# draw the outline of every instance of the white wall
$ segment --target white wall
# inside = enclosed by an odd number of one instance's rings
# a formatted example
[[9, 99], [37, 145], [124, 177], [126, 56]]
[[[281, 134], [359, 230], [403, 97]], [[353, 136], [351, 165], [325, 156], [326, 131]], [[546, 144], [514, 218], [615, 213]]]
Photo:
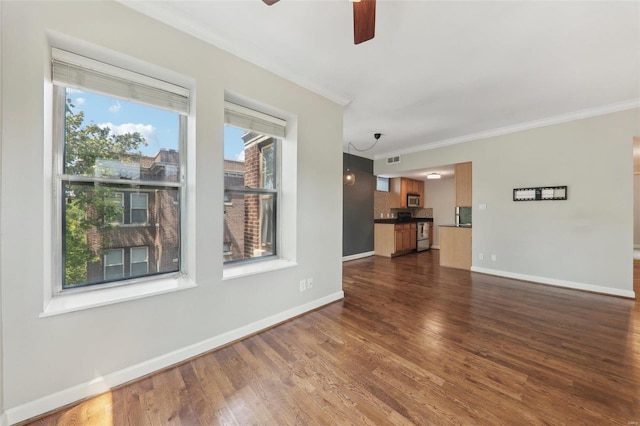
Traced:
[[634, 175], [634, 238], [634, 248], [640, 249], [640, 175]]
[[[632, 274], [633, 210], [632, 142], [634, 135], [640, 134], [640, 110], [634, 109], [572, 121], [466, 143], [404, 155], [401, 166], [408, 170], [469, 161], [473, 161], [473, 229], [472, 236], [473, 270], [607, 293], [633, 297]], [[512, 188], [567, 184], [568, 201], [512, 202]], [[374, 162], [374, 174], [382, 174], [392, 170], [382, 159]], [[487, 204], [487, 211], [477, 210], [480, 203]], [[497, 260], [492, 262], [488, 254], [496, 254]], [[480, 253], [485, 254], [483, 261], [477, 260]]]
[[439, 248], [439, 225], [451, 224], [455, 224], [455, 181], [454, 177], [444, 178], [437, 180], [425, 180], [425, 206], [433, 209], [433, 218], [434, 234], [432, 244], [435, 248]]
[[[0, 426], [6, 425], [5, 408], [3, 394], [4, 387], [3, 372], [3, 336], [2, 329], [3, 331], [2, 310], [2, 290], [1, 279], [0, 282]], [[3, 99], [2, 92], [2, 55], [0, 50], [0, 99]], [[2, 126], [0, 126], [0, 159], [2, 158], [2, 141], [3, 137]], [[0, 199], [1, 199], [2, 185], [1, 186], [2, 172], [2, 165], [0, 160]], [[0, 25], [2, 21], [3, 7], [3, 2], [0, 1]], [[2, 123], [3, 111], [3, 106], [1, 101], [0, 103], [0, 123]], [[0, 46], [3, 46], [2, 41], [2, 31], [0, 31]], [[0, 243], [0, 260], [2, 257], [2, 246]], [[2, 213], [0, 210], [0, 224], [1, 222]], [[0, 277], [1, 275], [1, 270], [2, 266], [0, 262]]]
[[[2, 132], [1, 267], [5, 405], [10, 421], [18, 421], [90, 393], [222, 343], [342, 296], [341, 269], [341, 209], [322, 209], [317, 206], [341, 206], [342, 107], [229, 54], [143, 16], [114, 2], [3, 2], [2, 19]], [[45, 211], [50, 195], [44, 184], [49, 167], [44, 154], [50, 147], [46, 123], [50, 106], [47, 97], [49, 34], [55, 33], [105, 48], [189, 77], [195, 84], [195, 182], [195, 223], [195, 268], [196, 288], [41, 319], [44, 281], [50, 280], [46, 244], [50, 220]], [[296, 217], [284, 225], [295, 223], [296, 267], [222, 281], [223, 111], [225, 90], [291, 113], [297, 120], [297, 193], [285, 193], [283, 197], [297, 197]], [[314, 288], [302, 293], [298, 289], [299, 279], [314, 277]]]

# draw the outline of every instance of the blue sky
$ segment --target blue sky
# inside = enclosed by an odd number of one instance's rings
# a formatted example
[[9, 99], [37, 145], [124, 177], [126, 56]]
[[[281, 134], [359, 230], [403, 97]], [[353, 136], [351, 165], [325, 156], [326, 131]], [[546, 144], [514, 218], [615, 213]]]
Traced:
[[[67, 89], [67, 96], [74, 106], [73, 111], [78, 113], [81, 109], [84, 113], [84, 124], [94, 123], [102, 126], [108, 126], [114, 134], [122, 134], [130, 132], [140, 132], [147, 142], [147, 146], [140, 149], [145, 155], [155, 155], [161, 148], [178, 149], [178, 114], [168, 111], [89, 92], [72, 89]], [[225, 157], [232, 160], [243, 159], [244, 145], [241, 137], [245, 130], [225, 126]]]

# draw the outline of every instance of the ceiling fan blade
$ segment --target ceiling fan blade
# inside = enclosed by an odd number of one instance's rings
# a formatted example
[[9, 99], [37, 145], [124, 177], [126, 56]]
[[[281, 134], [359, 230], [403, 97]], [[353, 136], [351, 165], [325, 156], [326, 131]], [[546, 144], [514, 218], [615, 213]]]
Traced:
[[270, 6], [274, 4], [280, 0], [263, 0], [264, 3]]
[[354, 22], [354, 43], [359, 44], [375, 37], [375, 18], [376, 0], [362, 0], [353, 2]]

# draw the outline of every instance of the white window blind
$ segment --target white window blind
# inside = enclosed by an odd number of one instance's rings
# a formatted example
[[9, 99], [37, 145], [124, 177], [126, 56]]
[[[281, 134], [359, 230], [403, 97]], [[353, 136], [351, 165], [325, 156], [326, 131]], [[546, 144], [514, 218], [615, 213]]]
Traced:
[[58, 49], [52, 48], [52, 80], [56, 84], [77, 89], [84, 89], [111, 96], [119, 97], [125, 100], [133, 101], [176, 112], [185, 115], [189, 114], [189, 97], [190, 93], [188, 89], [155, 79], [127, 70]]
[[236, 127], [279, 138], [284, 138], [286, 129], [286, 121], [257, 111], [228, 102], [225, 102], [225, 123]]

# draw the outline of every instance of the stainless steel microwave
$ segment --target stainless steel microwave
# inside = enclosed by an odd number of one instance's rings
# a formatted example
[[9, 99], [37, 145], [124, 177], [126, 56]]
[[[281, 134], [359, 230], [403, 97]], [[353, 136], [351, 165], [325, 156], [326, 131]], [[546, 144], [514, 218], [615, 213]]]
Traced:
[[419, 207], [420, 205], [420, 195], [416, 194], [408, 194], [407, 197], [407, 207]]

